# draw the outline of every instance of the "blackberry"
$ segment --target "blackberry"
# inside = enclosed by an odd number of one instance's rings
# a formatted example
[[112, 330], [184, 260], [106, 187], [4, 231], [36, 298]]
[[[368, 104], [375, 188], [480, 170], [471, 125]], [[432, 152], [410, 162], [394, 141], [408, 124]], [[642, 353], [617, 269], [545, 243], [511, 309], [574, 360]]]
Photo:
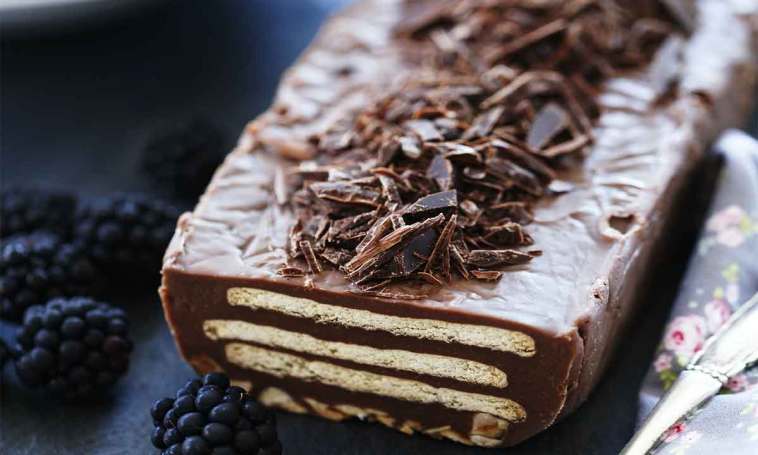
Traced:
[[151, 436], [152, 443], [164, 455], [197, 455], [201, 454], [226, 455], [268, 455], [281, 454], [282, 448], [276, 430], [275, 416], [271, 411], [261, 405], [242, 388], [230, 385], [228, 377], [221, 373], [210, 373], [200, 378], [190, 380], [177, 391], [175, 398], [165, 398], [154, 402], [150, 412], [154, 423], [154, 429]]
[[213, 174], [224, 158], [228, 145], [223, 135], [216, 127], [204, 120], [193, 120], [186, 124], [158, 134], [148, 142], [142, 153], [141, 170], [157, 185], [164, 189], [169, 189], [174, 195], [193, 200], [202, 193]]
[[163, 254], [172, 236], [179, 213], [176, 208], [157, 199], [137, 194], [118, 194], [110, 197], [93, 200], [81, 205], [76, 216], [75, 242], [88, 252], [94, 262], [106, 272], [126, 272], [128, 277], [147, 276], [157, 276]]
[[28, 233], [39, 230], [53, 230], [60, 234], [67, 235], [71, 227], [76, 201], [75, 197], [68, 193], [44, 190], [35, 188], [27, 188], [17, 187], [3, 191], [0, 203], [0, 237], [6, 237], [17, 234]]
[[47, 304], [30, 307], [25, 313], [23, 325], [18, 331], [17, 338], [19, 355], [15, 362], [16, 372], [22, 382], [31, 387], [43, 387], [66, 398], [81, 397], [111, 385], [127, 370], [132, 343], [128, 337], [128, 321], [124, 311], [109, 304], [96, 301], [85, 296], [67, 299], [59, 298], [51, 300]]
[[57, 235], [46, 232], [39, 232], [29, 235], [13, 236], [4, 240], [0, 253], [0, 316], [12, 320], [20, 319], [27, 307], [44, 303], [51, 298], [60, 296], [95, 295], [100, 291], [102, 282], [99, 274], [90, 260], [80, 247], [62, 241]]

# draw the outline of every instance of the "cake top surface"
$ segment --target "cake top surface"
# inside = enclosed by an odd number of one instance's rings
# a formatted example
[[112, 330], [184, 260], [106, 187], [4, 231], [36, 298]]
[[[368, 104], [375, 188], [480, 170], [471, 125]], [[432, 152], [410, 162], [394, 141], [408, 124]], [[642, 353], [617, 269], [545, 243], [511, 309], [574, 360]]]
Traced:
[[[168, 267], [198, 273], [257, 278], [332, 291], [375, 296], [387, 304], [432, 306], [515, 320], [553, 330], [567, 330], [610, 293], [610, 277], [647, 241], [639, 234], [656, 223], [653, 207], [671, 204], [662, 193], [690, 153], [691, 144], [706, 140], [711, 131], [695, 127], [707, 117], [703, 97], [718, 97], [732, 67], [749, 58], [750, 36], [726, 7], [709, 6], [713, 11], [687, 40], [676, 31], [678, 26], [651, 2], [641, 2], [632, 14], [607, 2], [511, 2], [385, 2], [364, 2], [334, 19], [283, 80], [274, 107], [249, 126], [237, 150], [227, 159], [192, 216], [184, 216], [166, 261]], [[730, 35], [732, 53], [719, 52], [714, 44], [726, 24], [736, 29]]]
[[417, 63], [411, 78], [356, 113], [351, 112], [326, 131], [311, 138], [313, 158], [303, 162], [275, 188], [278, 203], [292, 207], [297, 219], [291, 230], [286, 262], [278, 272], [284, 276], [318, 275], [328, 268], [341, 271], [357, 292], [392, 298], [422, 299], [457, 278], [496, 282], [509, 269], [529, 262], [542, 251], [524, 248], [534, 244], [526, 226], [533, 221], [532, 206], [538, 201], [570, 191], [573, 185], [556, 179], [556, 174], [576, 166], [593, 141], [592, 124], [601, 111], [597, 101], [603, 81], [620, 73], [644, 67], [660, 44], [677, 29], [658, 2], [636, 2], [625, 7], [613, 2], [578, 2], [414, 2], [392, 32], [409, 59]]

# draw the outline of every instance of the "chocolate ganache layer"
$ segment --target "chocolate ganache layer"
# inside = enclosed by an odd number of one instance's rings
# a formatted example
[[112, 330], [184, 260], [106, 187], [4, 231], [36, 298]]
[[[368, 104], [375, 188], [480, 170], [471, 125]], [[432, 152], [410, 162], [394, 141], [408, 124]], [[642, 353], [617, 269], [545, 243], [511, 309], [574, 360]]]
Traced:
[[167, 319], [182, 354], [199, 371], [223, 370], [269, 405], [337, 420], [355, 417], [376, 421], [410, 434], [417, 432], [479, 446], [513, 445], [544, 429], [582, 402], [600, 377], [636, 305], [637, 296], [656, 255], [665, 254], [661, 238], [705, 148], [722, 129], [739, 124], [748, 112], [756, 73], [756, 7], [749, 2], [698, 1], [694, 27], [681, 26], [658, 2], [530, 1], [363, 1], [327, 21], [313, 44], [284, 76], [273, 106], [248, 126], [192, 213], [183, 214], [165, 257], [161, 295]]

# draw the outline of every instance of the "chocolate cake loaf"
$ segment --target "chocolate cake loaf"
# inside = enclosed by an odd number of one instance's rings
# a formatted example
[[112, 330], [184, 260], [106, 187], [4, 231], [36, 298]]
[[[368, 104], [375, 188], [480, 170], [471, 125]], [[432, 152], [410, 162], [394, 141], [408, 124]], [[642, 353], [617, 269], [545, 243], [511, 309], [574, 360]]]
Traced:
[[409, 434], [417, 432], [479, 446], [513, 445], [543, 430], [583, 401], [600, 377], [633, 312], [640, 288], [656, 256], [666, 252], [659, 243], [677, 201], [709, 142], [724, 128], [739, 124], [749, 110], [755, 73], [756, 12], [751, 2], [700, 1], [694, 11], [667, 8], [657, 1], [529, 0], [476, 1], [364, 0], [332, 19], [283, 80], [272, 108], [250, 123], [192, 213], [183, 214], [165, 258], [161, 294], [166, 316], [182, 355], [200, 372], [223, 370], [268, 405], [336, 420], [355, 418], [377, 421]]

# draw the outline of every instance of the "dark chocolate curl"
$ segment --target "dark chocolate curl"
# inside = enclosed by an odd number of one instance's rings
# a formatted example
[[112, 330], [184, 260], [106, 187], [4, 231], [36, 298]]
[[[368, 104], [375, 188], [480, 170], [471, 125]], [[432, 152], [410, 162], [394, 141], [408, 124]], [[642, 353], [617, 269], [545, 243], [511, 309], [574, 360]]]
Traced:
[[445, 191], [428, 195], [419, 199], [404, 212], [403, 219], [407, 222], [414, 222], [435, 216], [439, 214], [450, 215], [456, 209], [458, 204], [456, 191]]

